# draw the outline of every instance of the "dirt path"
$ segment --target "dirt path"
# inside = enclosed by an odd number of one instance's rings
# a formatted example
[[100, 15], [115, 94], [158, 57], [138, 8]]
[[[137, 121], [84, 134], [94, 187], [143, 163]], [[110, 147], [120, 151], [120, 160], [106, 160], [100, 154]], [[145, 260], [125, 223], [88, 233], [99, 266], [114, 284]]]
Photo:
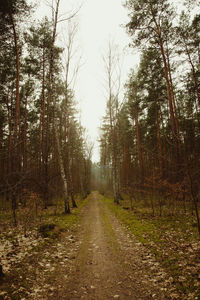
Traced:
[[165, 299], [182, 299], [177, 295], [172, 283], [172, 280], [164, 271], [145, 247], [143, 247], [125, 227], [116, 219], [103, 202], [101, 197], [97, 192], [93, 192], [90, 196], [87, 204], [84, 208], [81, 223], [77, 225], [64, 235], [62, 239], [55, 243], [49, 245], [28, 255], [26, 259], [21, 261], [18, 265], [13, 265], [13, 272], [8, 275], [4, 281], [3, 287], [11, 283], [12, 291], [9, 292], [10, 288], [0, 289], [0, 299], [14, 299], [14, 294], [19, 297], [15, 299], [28, 300], [43, 300], [86, 299], [84, 300], [135, 299], [154, 299], [158, 300]]
[[52, 297], [52, 299], [99, 299], [103, 300], [114, 299], [165, 299], [169, 298], [163, 292], [168, 288], [161, 284], [163, 277], [167, 276], [164, 272], [140, 244], [135, 241], [119, 223], [99, 199], [100, 197], [98, 193], [94, 192], [91, 196], [88, 204], [85, 210], [81, 227], [82, 229], [80, 236], [81, 242], [81, 246], [77, 254], [75, 262], [74, 269], [62, 290], [57, 291]]

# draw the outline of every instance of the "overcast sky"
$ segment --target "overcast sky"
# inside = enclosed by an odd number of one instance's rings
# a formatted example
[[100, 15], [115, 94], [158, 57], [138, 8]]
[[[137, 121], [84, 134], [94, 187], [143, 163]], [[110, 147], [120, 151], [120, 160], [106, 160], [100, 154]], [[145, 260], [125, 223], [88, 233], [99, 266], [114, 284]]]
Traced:
[[[88, 132], [93, 140], [98, 140], [99, 128], [102, 117], [105, 113], [106, 100], [105, 95], [105, 79], [106, 77], [104, 69], [102, 57], [105, 53], [110, 38], [118, 45], [122, 52], [129, 42], [129, 38], [121, 25], [128, 22], [127, 12], [123, 6], [121, 0], [85, 0], [84, 4], [81, 10], [79, 19], [81, 42], [85, 63], [80, 73], [77, 88], [77, 92], [80, 96], [82, 112], [82, 120], [83, 124], [88, 130]], [[122, 71], [122, 82], [126, 81], [128, 71], [134, 64], [134, 57], [126, 54], [124, 60]], [[98, 144], [96, 141], [94, 152], [93, 159], [98, 161]]]
[[[127, 11], [122, 4], [125, 1], [119, 0], [61, 0], [60, 13], [69, 12], [71, 8], [78, 7], [82, 2], [82, 6], [78, 14], [79, 32], [77, 38], [77, 42], [82, 58], [82, 65], [76, 82], [75, 93], [81, 109], [81, 116], [82, 124], [87, 130], [88, 134], [93, 141], [97, 140], [99, 135], [99, 128], [102, 118], [105, 113], [105, 108], [106, 102], [104, 85], [105, 75], [103, 66], [102, 55], [104, 54], [108, 44], [109, 39], [114, 40], [120, 47], [121, 51], [126, 48], [130, 40], [124, 29], [121, 25], [126, 24], [128, 20]], [[130, 50], [125, 56], [122, 71], [122, 86], [126, 79], [129, 71], [138, 61], [137, 56], [133, 55]], [[37, 10], [38, 15], [49, 14], [46, 4], [47, 0], [38, 0], [40, 4], [40, 9]], [[99, 157], [98, 143], [96, 142], [95, 143], [93, 158], [94, 161], [98, 161]], [[63, 31], [59, 38], [60, 40], [63, 33]]]

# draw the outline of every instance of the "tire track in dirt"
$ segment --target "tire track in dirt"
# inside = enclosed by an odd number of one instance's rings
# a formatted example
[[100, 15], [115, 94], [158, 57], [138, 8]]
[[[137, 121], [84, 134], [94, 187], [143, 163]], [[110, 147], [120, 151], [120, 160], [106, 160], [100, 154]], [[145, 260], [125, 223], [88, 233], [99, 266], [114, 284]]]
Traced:
[[156, 267], [157, 271], [153, 271], [152, 267], [156, 262], [143, 250], [141, 245], [129, 235], [123, 227], [110, 212], [100, 199], [100, 195], [96, 192], [93, 192], [84, 211], [80, 234], [81, 246], [75, 261], [75, 267], [73, 273], [69, 276], [64, 288], [50, 299], [85, 299], [90, 300], [129, 299], [168, 299], [163, 291], [167, 288], [159, 283], [161, 271], [158, 265]]

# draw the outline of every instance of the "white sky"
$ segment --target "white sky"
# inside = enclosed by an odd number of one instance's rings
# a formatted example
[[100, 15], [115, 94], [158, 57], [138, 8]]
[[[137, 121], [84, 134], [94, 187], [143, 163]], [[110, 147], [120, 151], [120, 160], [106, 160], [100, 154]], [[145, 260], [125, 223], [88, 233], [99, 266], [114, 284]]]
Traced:
[[[99, 136], [99, 129], [102, 117], [105, 113], [106, 100], [105, 95], [105, 88], [104, 86], [106, 77], [103, 64], [102, 56], [104, 55], [107, 48], [109, 39], [112, 39], [123, 50], [128, 44], [130, 40], [124, 29], [119, 25], [126, 24], [128, 20], [127, 12], [122, 5], [122, 0], [85, 0], [84, 4], [81, 10], [79, 19], [81, 42], [85, 63], [80, 73], [77, 93], [81, 96], [82, 119], [83, 125], [87, 128], [92, 140], [97, 140]], [[129, 69], [134, 66], [134, 59], [133, 55], [125, 55], [122, 73], [122, 83], [126, 80]], [[94, 151], [93, 160], [98, 161], [99, 156], [98, 153], [98, 144], [96, 141]]]
[[[122, 5], [123, 0], [61, 0], [60, 13], [69, 12], [71, 8], [78, 7], [82, 2], [82, 7], [78, 14], [79, 31], [77, 43], [82, 54], [82, 58], [83, 64], [79, 72], [75, 88], [75, 95], [81, 109], [81, 121], [83, 126], [87, 129], [88, 135], [92, 141], [96, 141], [93, 152], [93, 161], [98, 161], [99, 157], [99, 152], [97, 140], [99, 136], [99, 128], [102, 118], [105, 113], [106, 100], [105, 97], [104, 81], [106, 76], [104, 70], [102, 56], [107, 48], [109, 39], [113, 40], [123, 50], [128, 44], [130, 40], [124, 29], [119, 25], [128, 23], [127, 11]], [[126, 81], [129, 70], [138, 62], [138, 56], [130, 52], [125, 54], [122, 72], [122, 85]], [[48, 9], [45, 5], [47, 1], [45, 0], [39, 0], [42, 7], [42, 9], [36, 11], [41, 15], [48, 14]]]

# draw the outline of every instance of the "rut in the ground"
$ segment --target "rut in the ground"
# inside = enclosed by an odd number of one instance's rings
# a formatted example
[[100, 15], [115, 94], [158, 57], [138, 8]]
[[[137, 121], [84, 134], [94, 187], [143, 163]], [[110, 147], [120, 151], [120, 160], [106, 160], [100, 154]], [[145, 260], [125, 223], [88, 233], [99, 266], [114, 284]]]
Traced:
[[92, 299], [96, 300], [121, 299], [168, 299], [164, 292], [168, 287], [161, 285], [161, 274], [165, 276], [163, 271], [143, 248], [133, 237], [129, 235], [105, 206], [101, 200], [98, 192], [93, 192], [85, 209], [81, 227], [82, 231], [79, 237], [82, 240], [80, 249], [76, 258], [74, 271], [70, 275], [63, 289], [57, 291], [51, 299]]

